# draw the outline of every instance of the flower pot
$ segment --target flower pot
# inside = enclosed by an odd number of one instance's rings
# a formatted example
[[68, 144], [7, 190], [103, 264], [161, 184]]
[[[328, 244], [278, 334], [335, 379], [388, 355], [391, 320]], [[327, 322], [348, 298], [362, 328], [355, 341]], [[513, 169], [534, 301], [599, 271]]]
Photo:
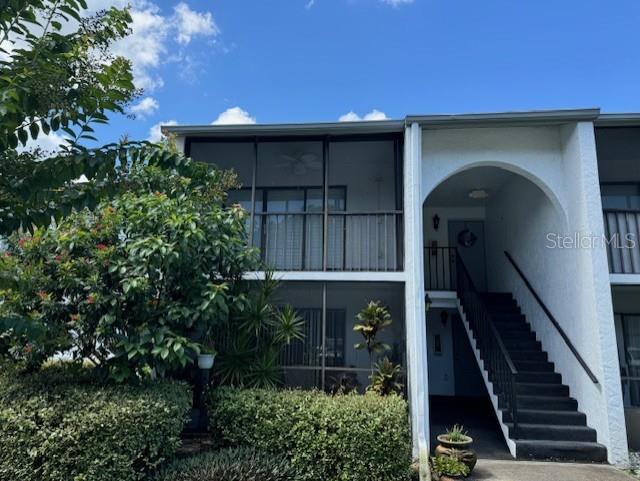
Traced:
[[200, 369], [207, 370], [212, 368], [214, 363], [215, 358], [215, 354], [199, 354], [198, 357], [198, 366]]
[[473, 439], [469, 436], [464, 436], [464, 441], [450, 441], [446, 434], [437, 435], [437, 439], [440, 444], [441, 445], [447, 448], [451, 448], [463, 450], [468, 448], [473, 443]]
[[449, 441], [447, 435], [443, 434], [443, 435], [436, 436], [440, 444], [436, 445], [435, 452], [436, 456], [443, 456], [457, 459], [463, 463], [469, 468], [469, 472], [472, 472], [477, 462], [477, 454], [469, 448], [473, 442], [473, 438], [466, 436], [464, 441], [454, 442]]

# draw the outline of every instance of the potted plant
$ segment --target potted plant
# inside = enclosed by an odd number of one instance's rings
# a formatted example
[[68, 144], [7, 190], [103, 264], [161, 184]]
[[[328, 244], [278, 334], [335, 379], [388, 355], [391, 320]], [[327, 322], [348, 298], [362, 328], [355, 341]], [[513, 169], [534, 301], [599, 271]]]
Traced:
[[456, 424], [453, 427], [448, 429], [446, 433], [438, 435], [437, 439], [439, 443], [435, 450], [436, 455], [440, 457], [447, 457], [455, 459], [465, 464], [471, 473], [477, 462], [477, 455], [471, 448], [474, 439], [468, 435], [463, 426]]
[[431, 457], [431, 463], [432, 476], [434, 480], [443, 481], [448, 481], [459, 480], [468, 476], [470, 472], [469, 468], [463, 463], [457, 459], [444, 456]]
[[211, 330], [208, 330], [205, 335], [202, 341], [202, 348], [198, 356], [197, 362], [199, 368], [204, 370], [208, 370], [212, 369], [214, 363], [215, 357], [217, 353], [214, 346], [213, 336]]
[[470, 447], [473, 442], [473, 440], [467, 433], [462, 425], [455, 424], [454, 426], [448, 429], [446, 433], [438, 435], [437, 439], [441, 445], [447, 448], [466, 449]]

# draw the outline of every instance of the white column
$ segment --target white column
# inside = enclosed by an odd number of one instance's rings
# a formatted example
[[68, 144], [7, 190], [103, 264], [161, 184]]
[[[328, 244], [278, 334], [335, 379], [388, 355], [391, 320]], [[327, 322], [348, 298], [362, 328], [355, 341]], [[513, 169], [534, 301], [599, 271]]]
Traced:
[[429, 447], [429, 421], [427, 347], [425, 311], [423, 259], [422, 198], [421, 186], [422, 180], [421, 172], [422, 162], [422, 132], [419, 124], [413, 123], [405, 129], [404, 178], [404, 206], [405, 220], [404, 252], [406, 323], [408, 370], [408, 380], [413, 446], [413, 455], [419, 457], [421, 468], [421, 479], [429, 479], [428, 465]]

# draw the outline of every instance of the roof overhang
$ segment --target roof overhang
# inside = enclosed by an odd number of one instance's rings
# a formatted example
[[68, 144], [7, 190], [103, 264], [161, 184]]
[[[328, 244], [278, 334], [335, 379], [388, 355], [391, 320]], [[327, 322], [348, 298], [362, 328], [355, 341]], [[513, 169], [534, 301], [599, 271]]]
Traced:
[[610, 114], [602, 114], [596, 119], [594, 123], [596, 127], [622, 127], [626, 126], [630, 127], [635, 126], [640, 126], [640, 113], [612, 113]]
[[226, 137], [275, 137], [339, 135], [398, 134], [404, 132], [405, 123], [401, 120], [387, 120], [381, 121], [342, 122], [324, 123], [274, 124], [221, 125], [188, 125], [162, 126], [163, 133], [172, 133], [179, 136], [202, 137]]
[[596, 107], [586, 109], [571, 109], [509, 112], [438, 115], [407, 115], [406, 124], [416, 123], [425, 128], [451, 128], [474, 127], [510, 126], [529, 125], [555, 125], [583, 121], [595, 121], [600, 115], [600, 110]]

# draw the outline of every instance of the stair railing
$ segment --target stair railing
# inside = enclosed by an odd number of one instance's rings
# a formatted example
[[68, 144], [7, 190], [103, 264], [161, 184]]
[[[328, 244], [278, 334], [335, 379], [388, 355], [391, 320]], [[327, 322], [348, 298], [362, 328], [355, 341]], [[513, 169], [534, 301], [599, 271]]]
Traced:
[[569, 338], [556, 319], [544, 303], [536, 291], [522, 271], [513, 258], [506, 250], [504, 253], [510, 263], [514, 268], [547, 317], [558, 332], [572, 353], [593, 383], [598, 385], [598, 380]]
[[518, 372], [505, 346], [501, 336], [494, 323], [485, 301], [477, 290], [458, 252], [456, 258], [456, 278], [457, 294], [479, 348], [480, 355], [491, 378], [491, 382], [498, 387], [498, 392], [502, 394], [506, 409], [511, 414], [513, 425], [512, 438], [517, 440], [518, 436], [517, 376]]

